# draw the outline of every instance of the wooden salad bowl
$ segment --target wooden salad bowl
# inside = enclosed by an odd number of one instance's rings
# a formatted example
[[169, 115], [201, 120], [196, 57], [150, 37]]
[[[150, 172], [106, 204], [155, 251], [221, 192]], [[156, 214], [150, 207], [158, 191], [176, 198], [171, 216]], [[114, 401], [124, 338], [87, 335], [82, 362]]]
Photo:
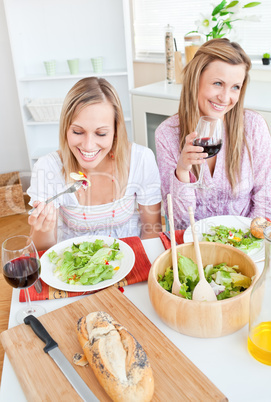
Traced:
[[[241, 273], [250, 277], [254, 277], [250, 286], [239, 295], [228, 299], [217, 301], [207, 302], [195, 301], [182, 298], [171, 293], [162, 288], [157, 279], [159, 274], [163, 275], [167, 267], [172, 266], [171, 257], [171, 249], [166, 251], [159, 256], [154, 262], [149, 273], [148, 282], [149, 296], [152, 304], [159, 317], [171, 328], [183, 334], [195, 337], [208, 338], [219, 337], [233, 333], [241, 328], [248, 323], [249, 317], [249, 301], [252, 288], [259, 275], [257, 267], [251, 258], [243, 252], [229, 245], [207, 242], [200, 242], [200, 249], [202, 258], [203, 266], [210, 264], [214, 265], [225, 262], [228, 266], [238, 265]], [[193, 243], [186, 243], [176, 247], [178, 253], [190, 258], [196, 263], [196, 257]]]

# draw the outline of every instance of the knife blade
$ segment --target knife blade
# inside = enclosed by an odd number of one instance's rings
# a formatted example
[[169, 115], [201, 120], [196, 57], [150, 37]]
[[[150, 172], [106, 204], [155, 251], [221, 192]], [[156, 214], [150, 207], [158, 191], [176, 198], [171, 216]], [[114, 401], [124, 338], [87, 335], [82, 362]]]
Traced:
[[30, 325], [35, 334], [47, 345], [43, 349], [45, 353], [48, 353], [66, 377], [70, 383], [79, 395], [84, 401], [99, 401], [99, 400], [90, 389], [83, 380], [71, 364], [60, 350], [57, 343], [53, 339], [42, 324], [37, 318], [32, 315], [30, 315], [24, 318], [24, 322], [26, 325]]
[[34, 286], [37, 293], [41, 293], [42, 289], [42, 285], [40, 281], [40, 279], [39, 279], [35, 282]]

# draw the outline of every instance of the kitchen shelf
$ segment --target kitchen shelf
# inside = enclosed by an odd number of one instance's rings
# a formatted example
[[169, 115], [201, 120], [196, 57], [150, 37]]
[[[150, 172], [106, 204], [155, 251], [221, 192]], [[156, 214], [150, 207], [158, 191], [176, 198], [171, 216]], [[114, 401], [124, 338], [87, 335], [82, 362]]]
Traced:
[[127, 76], [128, 72], [125, 70], [110, 70], [112, 71], [107, 70], [109, 71], [104, 71], [98, 74], [91, 71], [82, 72], [73, 75], [68, 73], [69, 74], [63, 73], [58, 73], [53, 76], [41, 75], [31, 75], [20, 78], [19, 81], [23, 82], [40, 81], [69, 80], [80, 79], [92, 76], [101, 77], [108, 77], [123, 76]]
[[[35, 126], [52, 125], [59, 125], [59, 120], [55, 121], [36, 121], [32, 118], [30, 118], [26, 121], [26, 125], [29, 126]], [[124, 112], [124, 118], [125, 122], [131, 122], [131, 117], [129, 113], [130, 112]]]
[[55, 147], [41, 147], [43, 148], [38, 148], [31, 154], [31, 158], [32, 160], [36, 160], [42, 156], [43, 156], [47, 154], [57, 150], [57, 148]]
[[59, 121], [34, 121], [33, 119], [29, 119], [28, 121], [27, 119], [26, 125], [28, 126], [32, 126], [49, 125], [58, 125], [59, 123]]
[[[133, 70], [130, 2], [126, 0], [76, 0], [23, 0], [4, 0], [4, 4], [14, 67], [17, 88], [30, 166], [41, 156], [58, 148], [59, 121], [34, 121], [27, 109], [26, 104], [29, 100], [40, 99], [63, 99], [74, 84], [83, 78], [93, 76], [106, 78], [114, 87], [120, 98], [125, 117], [125, 121], [129, 140], [133, 142], [132, 114], [130, 90], [134, 87]], [[92, 72], [91, 57], [103, 56], [103, 71], [99, 74]], [[79, 58], [79, 73], [75, 75], [69, 73], [67, 59]], [[56, 60], [56, 74], [52, 76], [46, 75], [44, 60]], [[103, 25], [101, 30], [101, 20]]]

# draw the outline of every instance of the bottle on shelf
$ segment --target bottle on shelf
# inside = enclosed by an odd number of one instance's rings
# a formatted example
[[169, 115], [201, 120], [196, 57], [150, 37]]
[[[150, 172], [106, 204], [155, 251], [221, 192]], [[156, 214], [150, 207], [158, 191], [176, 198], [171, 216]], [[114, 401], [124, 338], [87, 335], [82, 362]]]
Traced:
[[185, 37], [184, 35], [185, 53], [186, 64], [187, 64], [192, 60], [195, 54], [203, 42], [201, 35], [192, 34], [188, 34]]
[[265, 252], [265, 263], [263, 271], [261, 275], [255, 284], [252, 290], [250, 300], [249, 334], [248, 337], [248, 349], [250, 353], [255, 359], [264, 364], [271, 365], [271, 227], [269, 226], [264, 230]]
[[174, 57], [174, 41], [173, 34], [174, 28], [168, 24], [165, 28], [165, 46], [166, 66], [166, 79], [168, 84], [170, 84], [174, 82], [174, 74], [175, 70]]

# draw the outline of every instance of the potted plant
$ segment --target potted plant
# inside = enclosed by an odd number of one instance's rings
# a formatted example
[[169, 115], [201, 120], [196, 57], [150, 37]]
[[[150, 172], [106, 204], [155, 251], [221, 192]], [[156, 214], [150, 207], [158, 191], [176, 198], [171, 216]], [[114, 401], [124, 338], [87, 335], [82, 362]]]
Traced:
[[270, 63], [270, 54], [268, 53], [264, 53], [262, 59], [262, 63], [265, 65], [269, 65]]

